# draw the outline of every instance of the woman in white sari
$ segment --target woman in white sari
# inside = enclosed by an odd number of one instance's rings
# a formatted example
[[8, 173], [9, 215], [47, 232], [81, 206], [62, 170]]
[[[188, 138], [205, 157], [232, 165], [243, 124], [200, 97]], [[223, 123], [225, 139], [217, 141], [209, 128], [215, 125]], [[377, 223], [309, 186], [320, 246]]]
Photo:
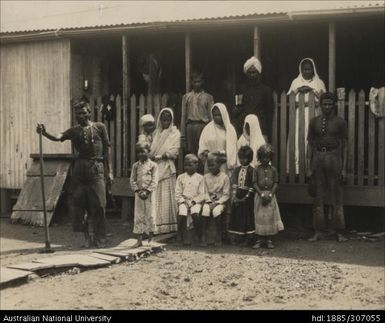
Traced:
[[212, 121], [207, 124], [203, 130], [200, 137], [199, 144], [198, 156], [205, 164], [205, 173], [207, 173], [206, 161], [208, 153], [216, 151], [221, 151], [225, 153], [227, 161], [221, 167], [221, 171], [225, 172], [228, 176], [237, 164], [237, 137], [235, 129], [231, 123], [226, 107], [223, 103], [215, 103], [211, 109]]
[[261, 130], [258, 118], [256, 115], [250, 114], [245, 117], [243, 128], [243, 133], [240, 137], [237, 143], [237, 151], [241, 147], [246, 145], [251, 147], [253, 151], [253, 159], [250, 165], [254, 167], [258, 164], [257, 156], [257, 152], [260, 146], [264, 145], [266, 142]]
[[[315, 109], [316, 107], [315, 115], [318, 115], [318, 101], [321, 93], [326, 91], [325, 85], [318, 75], [314, 61], [312, 58], [305, 58], [300, 61], [299, 68], [299, 75], [292, 82], [289, 90], [287, 94], [296, 93], [296, 103], [298, 103], [300, 94], [303, 93], [304, 95], [304, 101], [305, 105], [304, 109], [305, 119], [304, 131], [305, 141], [305, 155], [307, 146], [306, 143], [306, 139], [308, 130], [309, 118], [309, 108], [308, 103], [309, 97], [309, 93], [313, 92], [315, 96]], [[295, 143], [295, 171], [297, 175], [299, 172], [299, 141], [298, 137], [299, 131], [299, 110], [297, 107], [296, 112]], [[289, 170], [289, 154], [287, 154], [287, 170]], [[289, 145], [287, 150], [289, 153]]]
[[175, 196], [176, 172], [175, 161], [178, 155], [180, 146], [180, 133], [174, 124], [174, 118], [173, 111], [169, 108], [165, 108], [160, 111], [156, 128], [154, 132], [150, 155], [153, 160], [158, 164], [158, 185], [156, 191], [156, 199], [157, 203], [156, 207], [155, 226], [155, 234], [172, 232], [177, 230], [177, 206]]

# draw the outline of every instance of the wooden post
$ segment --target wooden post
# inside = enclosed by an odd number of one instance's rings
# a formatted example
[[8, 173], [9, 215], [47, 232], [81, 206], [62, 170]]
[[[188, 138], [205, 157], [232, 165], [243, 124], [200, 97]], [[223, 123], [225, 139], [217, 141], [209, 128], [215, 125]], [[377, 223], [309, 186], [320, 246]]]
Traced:
[[186, 93], [190, 91], [191, 85], [191, 38], [189, 33], [186, 33], [185, 36], [185, 73], [186, 79], [185, 77], [186, 83]]
[[128, 165], [129, 161], [128, 156], [128, 130], [127, 132], [128, 127], [127, 112], [129, 105], [130, 91], [129, 68], [129, 42], [126, 35], [122, 35], [122, 75], [123, 79], [122, 81], [123, 89], [122, 94], [123, 98], [123, 109], [122, 113], [123, 119], [123, 123], [122, 127], [123, 131], [122, 145], [123, 149], [122, 148], [123, 154], [123, 159], [122, 176], [128, 176]]
[[[186, 93], [190, 91], [191, 85], [191, 38], [189, 33], [186, 33], [185, 36], [185, 87]], [[182, 104], [181, 119], [181, 133], [184, 139], [185, 138], [186, 115], [186, 111], [185, 110], [186, 106], [185, 101], [183, 96]], [[178, 173], [181, 173], [183, 169], [184, 146], [185, 144], [184, 140], [182, 142], [181, 148], [179, 152], [178, 165]]]
[[358, 186], [364, 186], [365, 158], [364, 154], [365, 150], [364, 148], [365, 146], [365, 93], [362, 89], [358, 94], [358, 117], [357, 130], [358, 134], [357, 153], [358, 157], [357, 158], [357, 170]]
[[[135, 95], [132, 95], [130, 102], [130, 106], [129, 110], [130, 116], [130, 141], [128, 141], [130, 144], [130, 156], [131, 166], [136, 160], [136, 155], [135, 146], [136, 138], [137, 130], [136, 132], [137, 126], [137, 103]], [[144, 97], [145, 96], [141, 95], [142, 101], [144, 105]]]
[[[305, 136], [308, 134], [305, 134], [305, 101], [304, 94], [300, 94], [299, 100], [298, 115], [298, 142], [294, 143], [299, 146], [295, 148], [295, 152], [298, 148], [298, 164], [299, 180], [300, 184], [305, 184], [305, 170], [306, 172], [305, 163], [306, 159], [305, 152], [305, 144], [306, 146]], [[314, 106], [309, 106], [309, 110], [314, 108]], [[295, 165], [295, 174], [297, 174], [297, 170]]]
[[287, 108], [287, 99], [286, 92], [282, 92], [280, 98], [280, 159], [279, 157], [280, 163], [279, 173], [280, 175], [280, 183], [286, 183], [286, 174], [288, 173], [287, 164]]
[[295, 96], [296, 96], [294, 92], [292, 92], [289, 97], [289, 138], [288, 142], [289, 146], [288, 152], [289, 154], [288, 158], [289, 160], [289, 183], [291, 184], [295, 184], [296, 164], [295, 155], [297, 142], [296, 142], [295, 138], [296, 124], [296, 107]]
[[385, 161], [384, 157], [385, 153], [385, 118], [379, 118], [378, 123], [378, 186], [382, 186], [384, 191], [385, 191]]
[[[276, 92], [274, 91], [273, 93], [274, 109], [272, 125], [272, 144], [276, 153], [273, 156], [273, 164], [277, 169], [278, 167], [278, 115], [279, 111], [278, 102], [278, 96]], [[256, 152], [253, 153], [256, 154]]]
[[369, 111], [368, 116], [368, 185], [370, 186], [374, 186], [374, 181], [375, 159], [375, 118], [374, 114]]
[[329, 86], [328, 88], [330, 92], [334, 92], [335, 90], [335, 84], [336, 56], [336, 42], [335, 23], [330, 21], [329, 26], [329, 77]]
[[122, 142], [121, 138], [122, 126], [122, 111], [121, 96], [117, 94], [116, 101], [116, 153], [116, 175], [117, 177], [121, 177], [122, 173]]
[[354, 185], [355, 169], [355, 149], [356, 129], [355, 125], [356, 103], [356, 94], [353, 89], [349, 91], [349, 96], [348, 100], [349, 104], [348, 109], [348, 148], [347, 171], [347, 185]]
[[258, 58], [259, 59], [261, 59], [261, 55], [260, 38], [260, 30], [258, 26], [255, 26], [254, 29], [253, 42], [254, 56]]

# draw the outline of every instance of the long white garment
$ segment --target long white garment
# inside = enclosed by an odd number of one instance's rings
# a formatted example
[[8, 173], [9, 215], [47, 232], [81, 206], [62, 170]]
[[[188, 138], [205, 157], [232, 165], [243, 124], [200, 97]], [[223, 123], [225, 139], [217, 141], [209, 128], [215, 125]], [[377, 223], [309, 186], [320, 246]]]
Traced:
[[[292, 82], [289, 90], [287, 93], [288, 95], [293, 92], [296, 93], [296, 102], [300, 101], [299, 100], [299, 94], [298, 89], [303, 86], [308, 86], [313, 89], [315, 96], [315, 101], [318, 102], [319, 95], [326, 90], [324, 82], [320, 78], [317, 71], [313, 58], [305, 58], [300, 61], [299, 66], [299, 75]], [[296, 109], [296, 115], [295, 138], [295, 171], [297, 175], [299, 172], [299, 114], [299, 109]], [[305, 119], [304, 127], [305, 147], [305, 156], [307, 149], [307, 136], [309, 121], [309, 108], [307, 104], [309, 97], [309, 93], [305, 93], [304, 98], [305, 105], [304, 109]], [[313, 67], [314, 76], [309, 80], [304, 79], [301, 72], [301, 65], [306, 59], [312, 63]], [[287, 150], [287, 172], [289, 169], [289, 144]], [[315, 114], [318, 115], [318, 108], [316, 108]]]
[[[176, 231], [177, 227], [177, 204], [175, 198], [176, 169], [174, 161], [177, 158], [180, 146], [180, 132], [174, 125], [174, 117], [173, 112], [170, 108], [165, 108], [160, 111], [157, 123], [157, 127], [154, 133], [150, 155], [159, 157], [165, 155], [169, 158], [165, 159], [160, 159], [156, 161], [158, 168], [158, 185], [155, 192], [156, 196], [156, 201], [155, 234], [166, 233]], [[170, 125], [167, 129], [162, 129], [160, 117], [164, 111], [168, 111], [172, 117], [172, 121]]]
[[[130, 184], [132, 189], [135, 193], [134, 227], [132, 231], [136, 234], [148, 233], [155, 231], [156, 200], [156, 196], [155, 192], [158, 181], [158, 166], [152, 161], [148, 159], [147, 161], [143, 162], [139, 161], [133, 164], [130, 180]], [[141, 199], [137, 191], [141, 189], [145, 189], [151, 192], [146, 200]]]
[[218, 108], [221, 114], [224, 125], [224, 127], [219, 126], [213, 121], [207, 124], [203, 130], [200, 137], [199, 144], [198, 156], [202, 157], [201, 156], [204, 151], [212, 152], [217, 151], [224, 151], [227, 157], [226, 168], [230, 171], [236, 167], [237, 163], [237, 137], [235, 129], [231, 123], [226, 107], [223, 103], [215, 103], [211, 109], [211, 118], [212, 116], [212, 111], [214, 107]]
[[[265, 139], [263, 136], [260, 126], [259, 121], [257, 116], [251, 114], [246, 116], [244, 123], [243, 129], [243, 133], [239, 139], [237, 143], [237, 148], [239, 151], [239, 148], [246, 145], [251, 147], [253, 151], [253, 159], [251, 164], [254, 168], [258, 164], [257, 155], [258, 150], [262, 145], [266, 143]], [[245, 128], [248, 123], [250, 131], [250, 135], [248, 135]], [[238, 164], [239, 166], [239, 161]]]

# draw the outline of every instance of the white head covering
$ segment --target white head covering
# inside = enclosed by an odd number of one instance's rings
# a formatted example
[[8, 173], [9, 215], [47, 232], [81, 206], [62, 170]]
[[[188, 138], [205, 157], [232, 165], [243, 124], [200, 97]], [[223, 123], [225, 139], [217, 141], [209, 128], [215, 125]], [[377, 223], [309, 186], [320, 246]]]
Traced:
[[200, 138], [198, 155], [208, 148], [208, 138], [212, 138], [215, 133], [215, 127], [217, 127], [213, 119], [212, 114], [213, 109], [216, 107], [219, 109], [223, 122], [226, 135], [226, 149], [227, 165], [228, 169], [232, 169], [236, 166], [237, 162], [237, 135], [235, 129], [231, 123], [227, 110], [226, 106], [222, 103], [215, 103], [211, 109], [211, 115], [212, 121], [208, 124], [207, 124], [203, 130]]
[[150, 114], [147, 114], [143, 115], [140, 119], [140, 125], [142, 126], [147, 123], [151, 122], [155, 123], [155, 117], [154, 119], [153, 115]]
[[[315, 92], [317, 96], [319, 95], [321, 91], [326, 93], [326, 89], [323, 81], [319, 78], [314, 61], [312, 58], [305, 58], [300, 61], [299, 66], [299, 74], [296, 79], [293, 80], [289, 90], [288, 93], [289, 94], [292, 92], [296, 92], [297, 89], [305, 85], [311, 87]], [[313, 67], [314, 75], [312, 79], [308, 80], [304, 79], [302, 75], [301, 68], [302, 63], [307, 60], [311, 62], [311, 63]], [[305, 100], [308, 96], [307, 94]]]
[[[253, 159], [251, 164], [254, 168], [258, 163], [257, 154], [258, 148], [266, 143], [261, 130], [258, 117], [253, 114], [248, 114], [244, 120], [243, 133], [239, 139], [237, 145], [238, 151], [241, 146], [247, 145], [251, 147], [253, 151]], [[250, 131], [250, 135], [248, 135], [245, 129], [246, 124], [249, 124]]]
[[[150, 155], [153, 156], [160, 156], [166, 153], [171, 154], [177, 156], [180, 145], [180, 133], [176, 126], [174, 126], [174, 117], [173, 110], [166, 107], [160, 111], [157, 121], [157, 125], [153, 135], [153, 142], [152, 140]], [[158, 161], [158, 172], [159, 180], [169, 177], [176, 172], [175, 164], [172, 160], [168, 159]], [[167, 129], [163, 129], [160, 119], [161, 116], [164, 111], [168, 111], [171, 115], [172, 121]]]
[[244, 73], [246, 74], [249, 68], [253, 66], [254, 66], [260, 74], [262, 71], [262, 66], [260, 61], [254, 56], [253, 56], [247, 60], [244, 64], [243, 70], [244, 68]]

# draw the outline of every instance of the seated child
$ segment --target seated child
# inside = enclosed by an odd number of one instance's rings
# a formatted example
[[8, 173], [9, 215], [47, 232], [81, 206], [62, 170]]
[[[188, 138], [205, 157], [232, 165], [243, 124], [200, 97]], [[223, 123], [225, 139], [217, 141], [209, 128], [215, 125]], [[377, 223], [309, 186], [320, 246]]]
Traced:
[[238, 158], [241, 165], [235, 169], [231, 176], [232, 198], [231, 212], [228, 230], [227, 230], [230, 235], [231, 241], [233, 243], [237, 240], [244, 240], [243, 243], [247, 244], [252, 236], [253, 238], [255, 233], [254, 212], [253, 208], [254, 206], [254, 200], [253, 177], [254, 168], [250, 164], [253, 159], [253, 150], [248, 146], [241, 146], [238, 152]]
[[254, 207], [255, 223], [255, 232], [257, 236], [257, 241], [253, 248], [256, 249], [261, 247], [263, 239], [268, 249], [273, 249], [274, 245], [271, 237], [284, 229], [281, 219], [279, 209], [275, 195], [278, 184], [278, 173], [275, 167], [270, 164], [273, 154], [273, 150], [271, 144], [265, 144], [258, 149], [257, 155], [260, 165], [255, 168], [253, 181], [254, 183], [254, 189], [256, 190]]
[[178, 176], [176, 183], [175, 196], [178, 206], [178, 234], [177, 238], [178, 242], [183, 242], [187, 244], [184, 240], [184, 232], [193, 228], [194, 226], [197, 234], [199, 229], [198, 218], [204, 199], [205, 190], [203, 176], [197, 173], [197, 170], [199, 161], [197, 156], [193, 154], [189, 154], [185, 156], [184, 165], [185, 173]]
[[214, 220], [216, 232], [215, 235], [215, 245], [219, 246], [222, 245], [222, 231], [224, 219], [224, 214], [226, 206], [226, 202], [228, 202], [230, 198], [230, 181], [228, 176], [220, 170], [221, 165], [226, 162], [226, 158], [223, 154], [216, 152], [208, 153], [207, 161], [208, 173], [204, 175], [205, 189], [205, 201], [202, 210], [202, 246], [207, 246], [207, 227], [210, 220]]
[[158, 182], [158, 168], [157, 164], [149, 159], [150, 147], [146, 142], [138, 142], [136, 145], [136, 152], [139, 160], [133, 164], [130, 180], [130, 185], [135, 194], [134, 228], [132, 232], [138, 236], [138, 240], [134, 247], [142, 246], [142, 242], [145, 233], [149, 235], [148, 241], [151, 242], [155, 228], [155, 208], [156, 204], [154, 190], [156, 189]]
[[154, 117], [150, 114], [144, 114], [140, 119], [140, 124], [143, 128], [142, 132], [138, 137], [138, 142], [146, 142], [151, 146], [153, 139], [153, 133], [155, 129], [155, 121]]

